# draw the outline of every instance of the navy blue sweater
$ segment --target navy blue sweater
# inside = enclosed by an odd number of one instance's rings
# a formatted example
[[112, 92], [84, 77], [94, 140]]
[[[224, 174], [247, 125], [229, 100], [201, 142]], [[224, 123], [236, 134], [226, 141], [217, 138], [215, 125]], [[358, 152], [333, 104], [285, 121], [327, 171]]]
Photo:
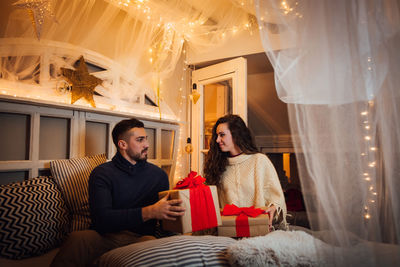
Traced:
[[141, 161], [132, 166], [118, 151], [111, 161], [98, 166], [92, 172], [89, 179], [89, 203], [93, 229], [100, 233], [109, 233], [127, 230], [144, 235], [153, 235], [156, 223], [156, 220], [149, 220], [143, 223], [141, 208], [158, 202], [158, 192], [169, 189], [168, 177], [164, 171], [158, 167], [146, 161]]

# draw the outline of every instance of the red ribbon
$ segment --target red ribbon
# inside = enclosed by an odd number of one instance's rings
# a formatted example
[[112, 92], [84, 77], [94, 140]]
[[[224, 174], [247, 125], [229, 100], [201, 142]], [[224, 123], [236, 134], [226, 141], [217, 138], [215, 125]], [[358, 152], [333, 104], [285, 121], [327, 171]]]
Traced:
[[205, 180], [206, 179], [196, 174], [198, 172], [191, 171], [187, 177], [177, 183], [174, 189], [190, 189], [190, 203], [191, 213], [192, 227], [192, 231], [197, 231], [214, 227], [218, 226], [218, 225], [215, 207], [210, 188], [204, 184]]
[[226, 204], [222, 212], [222, 215], [227, 216], [233, 215], [237, 216], [236, 221], [236, 236], [239, 237], [249, 237], [250, 235], [250, 230], [248, 222], [248, 217], [256, 217], [260, 215], [265, 213], [265, 211], [259, 208], [254, 208], [254, 206], [248, 207], [242, 207], [240, 208], [233, 204], [232, 205]]
[[178, 182], [174, 188], [175, 189], [184, 189], [195, 188], [201, 186], [205, 186], [204, 183], [206, 179], [197, 174], [197, 172], [193, 171], [191, 171], [187, 177]]

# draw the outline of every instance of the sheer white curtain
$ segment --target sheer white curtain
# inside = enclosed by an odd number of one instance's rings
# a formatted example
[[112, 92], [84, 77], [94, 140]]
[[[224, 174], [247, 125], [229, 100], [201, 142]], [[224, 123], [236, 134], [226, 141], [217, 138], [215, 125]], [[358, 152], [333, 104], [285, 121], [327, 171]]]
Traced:
[[[76, 46], [76, 47], [96, 52], [112, 60], [116, 65], [106, 66], [116, 72], [125, 72], [140, 87], [153, 87], [154, 78], [162, 80], [169, 77], [174, 70], [178, 61], [182, 54], [184, 43], [188, 49], [199, 52], [207, 48], [223, 44], [229, 35], [236, 31], [249, 30], [256, 26], [256, 18], [248, 14], [236, 1], [224, 0], [103, 0], [49, 0], [56, 19], [45, 17], [39, 40], [38, 41], [27, 10], [17, 8], [11, 5], [17, 0], [2, 0], [1, 4], [9, 10], [7, 25], [0, 26], [4, 33], [0, 38], [0, 44], [10, 39], [26, 41], [29, 45], [22, 47], [0, 46], [0, 78], [15, 81], [23, 81], [29, 83], [37, 83], [40, 60], [38, 56], [42, 53], [34, 48], [46, 45], [54, 41]], [[79, 54], [73, 59], [66, 60], [61, 49], [56, 49], [54, 63], [55, 77], [60, 75], [60, 67], [72, 68], [72, 64], [79, 58]], [[104, 92], [107, 96], [128, 99], [134, 96], [133, 92], [117, 86], [112, 91]]]
[[[316, 235], [335, 247], [328, 251], [320, 249], [321, 258], [336, 266], [400, 266], [400, 71], [400, 3], [396, 0], [379, 1], [373, 0], [348, 1], [344, 0], [293, 1], [257, 0], [255, 4], [263, 45], [275, 71], [276, 86], [280, 99], [288, 104], [291, 129], [294, 140], [303, 192], [312, 229]], [[277, 42], [283, 49], [275, 50]]]

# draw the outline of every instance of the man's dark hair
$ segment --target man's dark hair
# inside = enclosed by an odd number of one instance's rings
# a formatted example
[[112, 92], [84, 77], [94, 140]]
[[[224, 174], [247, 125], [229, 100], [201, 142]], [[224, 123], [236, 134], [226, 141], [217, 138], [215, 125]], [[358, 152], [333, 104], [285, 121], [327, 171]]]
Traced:
[[113, 142], [118, 149], [118, 141], [122, 139], [122, 140], [126, 140], [126, 136], [124, 136], [126, 132], [133, 128], [144, 128], [144, 123], [134, 118], [131, 119], [123, 120], [116, 124], [114, 128], [113, 129], [112, 134]]

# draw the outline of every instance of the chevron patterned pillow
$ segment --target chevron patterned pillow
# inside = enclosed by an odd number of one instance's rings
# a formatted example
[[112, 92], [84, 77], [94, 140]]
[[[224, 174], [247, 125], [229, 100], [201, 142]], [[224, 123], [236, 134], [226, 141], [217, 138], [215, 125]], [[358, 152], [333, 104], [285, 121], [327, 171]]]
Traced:
[[51, 178], [45, 177], [40, 177], [20, 182], [0, 186], [0, 253], [2, 257], [13, 259], [20, 259], [28, 257], [40, 255], [60, 245], [68, 231], [69, 219], [64, 200], [57, 186]]
[[57, 160], [50, 162], [50, 168], [52, 175], [60, 189], [66, 202], [68, 208], [72, 215], [72, 222], [70, 231], [83, 230], [88, 229], [91, 223], [88, 199], [88, 181], [91, 171], [97, 166], [107, 161], [105, 153], [99, 155], [76, 158]]

